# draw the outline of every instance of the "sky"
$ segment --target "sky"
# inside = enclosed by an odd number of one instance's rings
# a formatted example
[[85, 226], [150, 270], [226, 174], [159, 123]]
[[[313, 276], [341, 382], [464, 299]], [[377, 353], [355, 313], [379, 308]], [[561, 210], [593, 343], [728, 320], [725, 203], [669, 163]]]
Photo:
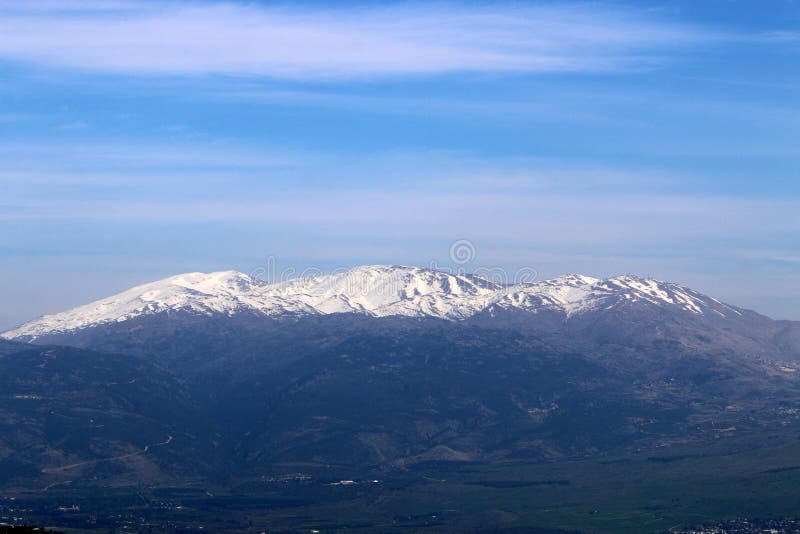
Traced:
[[[525, 268], [544, 279], [568, 273], [607, 276], [629, 273], [672, 281], [779, 319], [800, 319], [800, 2], [793, 0], [749, 1], [513, 2], [292, 2], [0, 0], [0, 330], [175, 273], [234, 269], [251, 274], [273, 262], [280, 268], [332, 270], [363, 264], [433, 265], [468, 270]], [[451, 245], [466, 240], [474, 253], [465, 264], [450, 258]]]

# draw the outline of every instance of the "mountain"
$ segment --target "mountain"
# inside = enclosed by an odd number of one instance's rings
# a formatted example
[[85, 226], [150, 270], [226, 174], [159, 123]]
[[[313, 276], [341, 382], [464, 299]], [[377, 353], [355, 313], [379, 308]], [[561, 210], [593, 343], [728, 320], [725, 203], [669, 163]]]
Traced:
[[553, 312], [566, 319], [599, 310], [616, 310], [638, 304], [648, 304], [668, 311], [735, 319], [744, 315], [744, 311], [675, 284], [629, 276], [620, 276], [603, 280], [581, 275], [569, 275], [541, 282], [513, 285], [502, 285], [480, 277], [413, 267], [383, 266], [363, 266], [338, 274], [295, 279], [273, 284], [263, 284], [240, 272], [187, 273], [136, 287], [122, 293], [61, 313], [45, 316], [2, 334], [4, 338], [29, 341], [111, 323], [120, 323], [143, 316], [178, 313], [211, 316], [251, 315], [280, 318], [349, 313], [379, 317], [394, 316], [427, 317], [451, 320], [463, 320], [477, 315], [519, 311], [528, 313]]
[[363, 266], [341, 273], [294, 279], [268, 285], [239, 272], [189, 273], [150, 283], [61, 313], [45, 316], [2, 334], [3, 339], [71, 345], [115, 352], [136, 352], [194, 366], [199, 342], [218, 356], [255, 350], [289, 322], [339, 314], [350, 315], [356, 321], [371, 317], [403, 317], [465, 323], [490, 328], [513, 328], [556, 338], [555, 343], [562, 343], [565, 336], [571, 345], [616, 344], [635, 347], [643, 341], [672, 343], [702, 351], [731, 351], [773, 361], [800, 359], [800, 329], [796, 323], [771, 319], [727, 304], [677, 284], [628, 275], [602, 279], [573, 274], [534, 283], [511, 285], [500, 284], [481, 277], [413, 267], [385, 266]]
[[[57, 451], [57, 458], [80, 464], [72, 476], [110, 481], [131, 480], [133, 466], [113, 459], [140, 450], [166, 433], [174, 440], [147, 458], [154, 463], [147, 471], [166, 481], [176, 473], [222, 480], [268, 472], [281, 465], [344, 466], [361, 471], [407, 469], [433, 461], [538, 461], [589, 456], [616, 450], [656, 448], [672, 443], [708, 443], [734, 433], [754, 433], [793, 425], [800, 406], [798, 323], [772, 320], [676, 284], [628, 275], [602, 279], [574, 274], [530, 284], [504, 285], [476, 276], [409, 267], [365, 266], [342, 273], [264, 284], [238, 272], [184, 274], [147, 284], [69, 311], [38, 319], [3, 334], [11, 354], [0, 359], [9, 392], [22, 383], [28, 388], [15, 394], [57, 399], [30, 416], [24, 403], [7, 404], [6, 420], [33, 429], [26, 441], [6, 445], [12, 465], [49, 468], [58, 463], [44, 453], [31, 456], [25, 451]], [[53, 406], [73, 406], [76, 411], [120, 415], [104, 425], [106, 442], [121, 444], [112, 450], [92, 449], [91, 441], [74, 441], [76, 447], [60, 451], [69, 438], [50, 436], [42, 428], [58, 428], [62, 413]], [[45, 355], [54, 350], [66, 368], [57, 368]], [[93, 464], [80, 463], [101, 457], [112, 459]], [[90, 465], [116, 467], [98, 473]]]

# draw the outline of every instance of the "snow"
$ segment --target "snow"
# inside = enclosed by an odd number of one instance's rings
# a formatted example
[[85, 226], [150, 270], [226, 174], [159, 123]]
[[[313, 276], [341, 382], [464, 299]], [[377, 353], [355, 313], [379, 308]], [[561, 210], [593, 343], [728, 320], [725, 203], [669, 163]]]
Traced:
[[493, 304], [503, 308], [517, 308], [535, 313], [542, 309], [561, 310], [568, 316], [582, 311], [594, 308], [596, 304], [596, 287], [600, 280], [582, 275], [567, 275], [554, 279], [535, 283], [516, 286], [507, 289], [505, 294], [497, 294]]
[[43, 335], [66, 332], [166, 312], [185, 312], [206, 315], [250, 313], [273, 317], [292, 317], [341, 313], [353, 313], [379, 317], [392, 316], [433, 317], [450, 320], [462, 320], [486, 310], [493, 316], [497, 308], [522, 310], [533, 314], [548, 310], [563, 314], [567, 318], [596, 309], [608, 309], [637, 302], [670, 307], [693, 314], [703, 314], [708, 308], [723, 316], [721, 309], [739, 312], [715, 300], [675, 284], [627, 275], [604, 279], [574, 274], [543, 281], [506, 287], [476, 276], [456, 274], [416, 267], [373, 265], [357, 267], [342, 273], [295, 279], [273, 284], [264, 284], [240, 272], [186, 273], [132, 288], [119, 294], [64, 312], [45, 316], [2, 334], [3, 338], [33, 340]]

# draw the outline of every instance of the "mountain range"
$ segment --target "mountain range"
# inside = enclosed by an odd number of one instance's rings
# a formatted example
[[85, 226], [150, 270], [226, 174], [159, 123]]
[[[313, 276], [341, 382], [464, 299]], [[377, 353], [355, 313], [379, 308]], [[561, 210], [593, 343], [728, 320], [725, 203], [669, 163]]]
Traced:
[[51, 343], [117, 350], [123, 336], [146, 348], [165, 329], [184, 330], [198, 324], [213, 323], [225, 331], [248, 330], [250, 335], [266, 334], [280, 325], [342, 315], [369, 325], [369, 318], [403, 318], [464, 323], [492, 328], [515, 328], [540, 335], [565, 336], [573, 342], [620, 342], [623, 346], [644, 339], [674, 342], [701, 350], [730, 350], [768, 360], [794, 360], [800, 353], [800, 336], [796, 321], [774, 321], [762, 315], [730, 305], [677, 284], [629, 275], [601, 279], [580, 275], [568, 275], [545, 281], [512, 285], [497, 283], [481, 277], [414, 267], [386, 266], [361, 266], [342, 273], [301, 278], [268, 284], [239, 272], [187, 273], [135, 287], [129, 290], [58, 314], [44, 316], [1, 334], [4, 339], [26, 342]]
[[2, 334], [0, 373], [5, 401], [0, 407], [0, 470], [8, 487], [43, 487], [53, 484], [119, 485], [144, 480], [160, 485], [181, 480], [215, 480], [224, 485], [281, 470], [341, 467], [365, 473], [410, 469], [433, 462], [552, 461], [685, 443], [699, 443], [795, 425], [800, 410], [800, 323], [774, 320], [720, 301], [677, 284], [629, 275], [600, 279], [576, 274], [533, 283], [505, 285], [477, 276], [412, 267], [364, 266], [341, 273], [266, 284], [236, 271], [184, 274], [154, 282], [57, 314], [44, 316]]
[[518, 311], [531, 314], [556, 313], [566, 319], [598, 310], [618, 310], [635, 305], [649, 305], [663, 308], [665, 312], [716, 315], [723, 318], [743, 317], [744, 311], [676, 284], [628, 275], [602, 279], [579, 275], [569, 275], [541, 282], [512, 285], [499, 284], [477, 276], [449, 273], [423, 268], [391, 266], [362, 266], [340, 274], [301, 278], [268, 285], [240, 272], [187, 273], [136, 287], [122, 293], [61, 313], [45, 316], [2, 334], [4, 338], [30, 341], [58, 334], [63, 334], [114, 322], [119, 323], [147, 315], [186, 313], [210, 316], [248, 314], [279, 318], [352, 313], [375, 317], [399, 316], [462, 320], [482, 315]]

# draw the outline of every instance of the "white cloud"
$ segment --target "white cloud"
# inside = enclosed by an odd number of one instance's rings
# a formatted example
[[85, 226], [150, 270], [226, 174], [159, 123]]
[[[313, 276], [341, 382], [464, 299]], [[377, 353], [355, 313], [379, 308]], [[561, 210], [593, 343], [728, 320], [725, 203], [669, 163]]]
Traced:
[[210, 75], [260, 76], [294, 79], [327, 79], [455, 72], [569, 72], [610, 71], [651, 65], [662, 60], [666, 49], [708, 39], [708, 34], [656, 20], [639, 13], [584, 4], [532, 5], [506, 4], [396, 4], [379, 6], [351, 6], [334, 9], [295, 6], [273, 7], [236, 3], [103, 3], [50, 0], [46, 10], [31, 2], [0, 2], [0, 59], [53, 67], [99, 72], [154, 75]]
[[[184, 144], [180, 143], [120, 143], [83, 140], [79, 142], [49, 144], [37, 143], [0, 143], [0, 183], [13, 180], [14, 175], [30, 175], [31, 171], [46, 176], [48, 172], [54, 179], [70, 172], [65, 169], [80, 169], [87, 178], [87, 182], [93, 182], [92, 173], [112, 169], [125, 169], [129, 170], [154, 169], [173, 171], [185, 168], [194, 172], [203, 169], [223, 168], [232, 169], [261, 169], [297, 165], [297, 156], [289, 151], [257, 146], [245, 148], [222, 142]], [[81, 129], [81, 121], [61, 126], [69, 129]], [[76, 179], [80, 180], [80, 175], [75, 175]]]

